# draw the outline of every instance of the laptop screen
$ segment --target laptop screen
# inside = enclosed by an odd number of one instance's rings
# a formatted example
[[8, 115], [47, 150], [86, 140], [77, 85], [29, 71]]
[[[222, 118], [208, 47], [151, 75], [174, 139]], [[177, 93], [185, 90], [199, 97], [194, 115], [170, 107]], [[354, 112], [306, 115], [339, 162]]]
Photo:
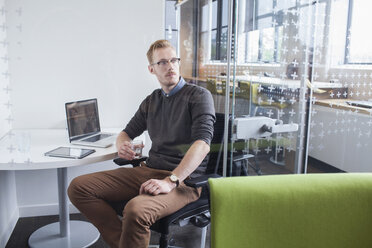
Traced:
[[70, 141], [90, 135], [94, 133], [100, 132], [99, 116], [98, 113], [97, 99], [91, 99], [87, 100], [80, 101], [67, 103], [65, 104], [67, 120], [69, 137], [70, 137]]

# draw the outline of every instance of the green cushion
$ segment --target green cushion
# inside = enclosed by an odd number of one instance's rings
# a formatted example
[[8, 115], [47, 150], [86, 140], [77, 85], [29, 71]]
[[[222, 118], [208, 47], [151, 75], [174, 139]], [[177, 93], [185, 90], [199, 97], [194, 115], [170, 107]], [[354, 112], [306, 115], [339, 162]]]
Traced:
[[304, 247], [319, 248], [354, 248], [372, 247], [372, 173], [358, 173], [352, 174], [341, 173], [337, 174], [278, 175], [272, 176], [220, 178], [209, 180], [211, 192], [211, 243], [213, 248], [239, 247], [256, 248], [300, 248]]

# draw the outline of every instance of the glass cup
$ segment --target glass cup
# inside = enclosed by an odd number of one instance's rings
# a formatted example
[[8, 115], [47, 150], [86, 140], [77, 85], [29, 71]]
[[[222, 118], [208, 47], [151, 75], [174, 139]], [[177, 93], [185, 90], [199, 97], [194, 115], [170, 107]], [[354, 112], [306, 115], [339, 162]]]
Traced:
[[30, 151], [31, 141], [31, 136], [29, 132], [20, 132], [16, 134], [16, 139], [18, 151], [22, 153], [27, 153]]
[[142, 157], [143, 141], [141, 140], [133, 140], [135, 141], [131, 141], [132, 149], [136, 154], [135, 155], [135, 159], [138, 159]]

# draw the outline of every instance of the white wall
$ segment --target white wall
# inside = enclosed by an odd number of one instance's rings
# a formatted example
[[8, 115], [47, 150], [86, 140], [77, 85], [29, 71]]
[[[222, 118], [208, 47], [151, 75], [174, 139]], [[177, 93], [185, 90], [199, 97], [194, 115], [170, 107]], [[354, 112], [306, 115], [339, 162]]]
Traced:
[[[11, 75], [13, 111], [14, 115], [13, 128], [58, 128], [65, 127], [64, 102], [98, 97], [101, 127], [124, 127], [136, 110], [143, 98], [159, 86], [157, 80], [147, 70], [146, 52], [150, 44], [157, 39], [163, 38], [164, 0], [139, 0], [133, 1], [111, 0], [35, 0], [31, 1], [5, 0], [7, 24], [15, 28], [8, 28], [9, 54], [11, 59], [9, 65]], [[41, 170], [39, 171], [19, 171], [15, 173], [15, 182], [17, 190], [17, 198], [21, 217], [51, 214], [57, 214], [57, 183], [56, 170]], [[99, 170], [116, 168], [111, 161], [69, 169], [69, 180], [78, 175]]]
[[[8, 63], [7, 29], [6, 27], [11, 28], [11, 26], [6, 23], [6, 14], [5, 2], [4, 0], [0, 0], [0, 53], [0, 127], [0, 147], [1, 145], [1, 139], [11, 128], [11, 122], [5, 119], [11, 119], [10, 97], [11, 89], [10, 81], [8, 76], [6, 76], [9, 70]], [[6, 244], [18, 219], [19, 215], [17, 203], [16, 192], [15, 173], [7, 171], [0, 171], [0, 247], [5, 247]]]
[[5, 247], [6, 244], [17, 222], [19, 215], [17, 204], [16, 191], [16, 186], [14, 172], [6, 171], [0, 171], [0, 231], [0, 247]]
[[[65, 126], [65, 117], [64, 102], [97, 97], [99, 103], [101, 122], [102, 127], [121, 127], [130, 119], [142, 99], [154, 89], [158, 87], [157, 81], [147, 70], [146, 52], [150, 44], [155, 40], [163, 37], [163, 15], [164, 9], [162, 0], [139, 0], [133, 1], [111, 0], [35, 0], [31, 1], [7, 1], [8, 23], [16, 23], [22, 28], [13, 28], [8, 30], [11, 81], [13, 86], [12, 98], [13, 100], [14, 128], [53, 128]], [[23, 9], [21, 15], [15, 11], [19, 8]]]
[[314, 104], [312, 107], [315, 114], [312, 118], [312, 124], [310, 132], [309, 155], [310, 156], [347, 172], [372, 172], [371, 160], [370, 157], [372, 149], [371, 138], [371, 128], [372, 122], [371, 115], [362, 112], [358, 114], [355, 109], [351, 108], [348, 110], [343, 107], [339, 109], [337, 106], [329, 107]]

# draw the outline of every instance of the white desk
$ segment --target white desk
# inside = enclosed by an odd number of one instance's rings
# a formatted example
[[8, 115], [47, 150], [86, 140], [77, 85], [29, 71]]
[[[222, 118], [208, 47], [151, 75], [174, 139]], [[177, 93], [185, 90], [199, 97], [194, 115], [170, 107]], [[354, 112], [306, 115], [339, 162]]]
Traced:
[[[45, 226], [37, 230], [30, 236], [29, 241], [30, 247], [47, 248], [58, 248], [87, 247], [96, 242], [99, 237], [99, 232], [92, 224], [82, 221], [70, 221], [69, 216], [67, 192], [68, 183], [67, 178], [67, 167], [84, 165], [112, 159], [116, 156], [116, 149], [114, 145], [108, 148], [94, 148], [96, 152], [82, 159], [72, 159], [48, 157], [44, 156], [44, 153], [60, 146], [71, 146], [68, 141], [67, 130], [63, 129], [48, 130], [36, 129], [31, 130], [14, 130], [0, 140], [0, 170], [26, 170], [57, 169], [58, 181], [59, 217], [59, 222], [53, 223]], [[104, 131], [119, 133], [119, 129]]]

